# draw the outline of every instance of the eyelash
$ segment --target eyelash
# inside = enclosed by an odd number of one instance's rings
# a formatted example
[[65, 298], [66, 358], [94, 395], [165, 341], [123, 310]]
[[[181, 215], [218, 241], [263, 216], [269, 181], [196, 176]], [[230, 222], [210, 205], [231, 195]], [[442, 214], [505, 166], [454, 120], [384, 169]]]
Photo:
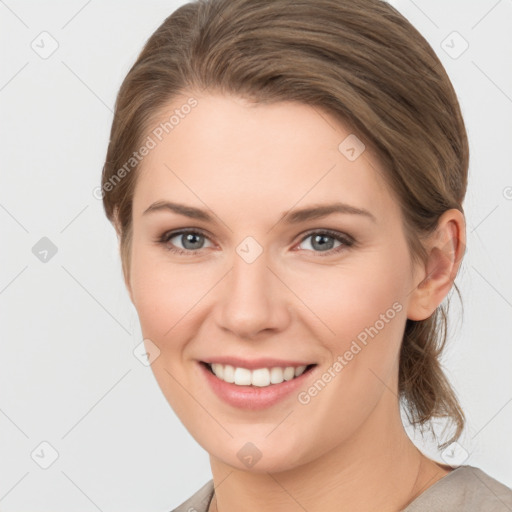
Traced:
[[[339, 247], [327, 250], [328, 251], [311, 251], [317, 253], [321, 257], [334, 255], [355, 245], [356, 243], [355, 239], [348, 235], [343, 234], [339, 232], [326, 229], [321, 230], [310, 231], [305, 234], [300, 241], [299, 244], [301, 244], [308, 238], [314, 235], [326, 235], [342, 243]], [[186, 229], [184, 230], [173, 231], [164, 233], [155, 241], [159, 244], [164, 245], [167, 250], [180, 255], [193, 256], [200, 252], [203, 249], [191, 250], [184, 250], [174, 246], [167, 245], [170, 239], [179, 235], [192, 234], [196, 234], [209, 239], [207, 235], [200, 230], [196, 229]]]

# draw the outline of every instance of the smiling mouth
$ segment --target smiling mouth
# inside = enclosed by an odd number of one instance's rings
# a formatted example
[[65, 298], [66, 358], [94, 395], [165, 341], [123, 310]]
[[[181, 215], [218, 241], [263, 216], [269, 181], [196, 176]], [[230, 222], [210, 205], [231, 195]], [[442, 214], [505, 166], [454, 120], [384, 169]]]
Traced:
[[204, 367], [221, 381], [239, 386], [267, 387], [276, 385], [295, 379], [308, 372], [318, 364], [311, 364], [303, 366], [291, 367], [282, 367], [262, 368], [251, 370], [246, 368], [214, 363], [200, 362]]

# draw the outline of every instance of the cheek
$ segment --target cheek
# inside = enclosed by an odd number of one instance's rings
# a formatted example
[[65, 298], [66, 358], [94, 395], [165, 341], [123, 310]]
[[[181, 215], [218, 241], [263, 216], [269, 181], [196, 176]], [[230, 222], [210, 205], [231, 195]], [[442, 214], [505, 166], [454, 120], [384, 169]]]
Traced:
[[164, 249], [146, 248], [142, 246], [138, 246], [136, 240], [134, 240], [130, 273], [130, 278], [133, 301], [138, 314], [144, 336], [158, 340], [162, 340], [167, 336], [172, 337], [179, 328], [181, 323], [188, 315], [193, 314], [193, 309], [211, 287], [207, 269], [200, 265], [171, 263]]
[[[306, 277], [296, 274], [290, 278], [290, 286], [316, 316], [319, 327], [316, 332], [323, 333], [322, 338], [327, 341], [331, 349], [337, 351], [346, 349], [345, 345], [376, 323], [379, 330], [390, 332], [392, 323], [402, 323], [385, 321], [397, 318], [396, 313], [405, 310], [405, 302], [410, 287], [408, 259], [401, 252], [391, 249], [384, 249], [349, 259], [337, 266], [320, 267]], [[386, 328], [382, 328], [384, 321]]]
[[201, 311], [200, 301], [213, 284], [207, 285], [211, 279], [193, 265], [179, 265], [170, 262], [165, 252], [134, 245], [130, 275], [133, 302], [138, 314], [143, 337], [152, 341], [160, 351], [160, 356], [155, 359], [151, 365], [152, 371], [166, 399], [179, 417], [189, 418], [191, 409], [197, 416], [202, 412], [194, 409], [189, 396], [183, 389], [192, 389], [186, 361], [188, 342], [193, 336], [198, 324], [198, 315]]
[[[306, 311], [315, 336], [330, 354], [330, 361], [326, 362], [324, 372], [310, 387], [300, 390], [301, 417], [307, 417], [310, 431], [324, 431], [326, 440], [318, 442], [327, 446], [332, 439], [347, 439], [363, 424], [382, 398], [391, 399], [387, 394], [394, 386], [401, 342], [406, 319], [405, 301], [408, 291], [408, 261], [402, 253], [380, 251], [357, 259], [343, 266], [327, 268], [299, 284], [299, 279], [290, 285], [322, 322]], [[297, 415], [297, 428], [300, 432], [300, 420]]]
[[330, 372], [336, 375], [325, 396], [330, 395], [326, 402], [335, 401], [347, 407], [344, 417], [361, 418], [374, 406], [383, 390], [383, 381], [390, 384], [397, 366], [401, 342], [406, 319], [406, 300], [410, 285], [408, 253], [393, 248], [346, 260], [347, 264], [323, 269], [300, 284], [298, 280], [290, 285], [315, 314], [317, 318], [312, 316], [309, 325], [314, 326], [315, 334], [330, 354], [332, 365], [337, 361], [339, 365]]

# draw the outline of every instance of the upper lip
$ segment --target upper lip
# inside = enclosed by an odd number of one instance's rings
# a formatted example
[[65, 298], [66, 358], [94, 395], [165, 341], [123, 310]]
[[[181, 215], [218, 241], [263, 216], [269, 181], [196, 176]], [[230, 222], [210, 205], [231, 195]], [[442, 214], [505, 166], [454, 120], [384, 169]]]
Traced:
[[280, 367], [282, 368], [289, 367], [307, 366], [316, 363], [308, 362], [303, 362], [295, 360], [287, 360], [271, 358], [259, 358], [250, 360], [228, 356], [219, 357], [214, 357], [203, 360], [204, 363], [230, 365], [234, 367], [240, 367], [255, 370], [253, 369]]

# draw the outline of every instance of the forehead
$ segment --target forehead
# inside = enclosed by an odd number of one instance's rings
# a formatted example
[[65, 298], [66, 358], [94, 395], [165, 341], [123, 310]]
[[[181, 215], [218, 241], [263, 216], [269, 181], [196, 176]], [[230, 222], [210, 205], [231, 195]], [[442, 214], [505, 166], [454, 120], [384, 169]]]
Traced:
[[292, 208], [298, 201], [302, 205], [322, 201], [346, 201], [363, 208], [372, 207], [373, 211], [390, 207], [391, 195], [387, 188], [379, 162], [372, 150], [347, 127], [326, 112], [315, 107], [295, 102], [253, 103], [239, 97], [216, 94], [191, 94], [173, 98], [152, 122], [147, 132], [154, 146], [141, 162], [134, 200], [134, 211], [146, 207], [148, 202], [164, 199], [187, 199], [197, 206], [204, 207], [198, 200], [203, 197], [219, 205], [228, 200], [232, 206], [238, 205], [240, 212], [247, 211], [253, 206], [261, 212], [261, 204], [272, 210], [274, 203], [280, 212], [285, 207]]

